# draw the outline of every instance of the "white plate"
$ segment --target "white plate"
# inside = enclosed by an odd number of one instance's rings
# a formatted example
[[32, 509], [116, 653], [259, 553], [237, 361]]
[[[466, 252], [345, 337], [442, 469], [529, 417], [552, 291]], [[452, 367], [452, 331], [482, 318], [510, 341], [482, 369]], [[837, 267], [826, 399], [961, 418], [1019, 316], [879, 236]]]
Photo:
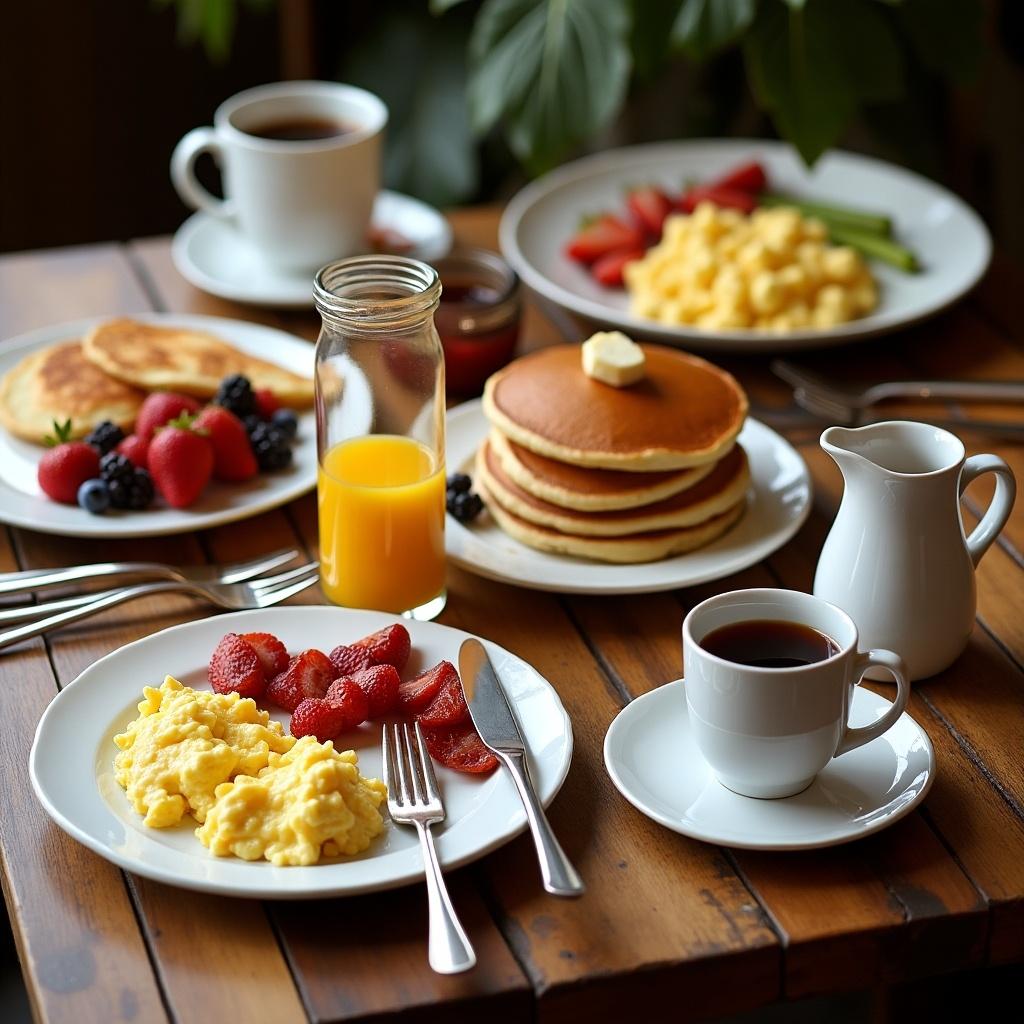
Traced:
[[[827, 347], [892, 331], [935, 314], [960, 298], [979, 280], [989, 264], [992, 249], [989, 233], [978, 215], [954, 194], [919, 175], [874, 159], [839, 151], [827, 152], [809, 172], [789, 145], [759, 140], [697, 140], [624, 148], [591, 156], [562, 167], [527, 186], [507, 205], [500, 227], [501, 250], [528, 286], [552, 302], [587, 318], [642, 336], [682, 344], [694, 349], [773, 352], [790, 349]], [[686, 181], [707, 181], [739, 164], [756, 158], [765, 165], [772, 190], [812, 200], [881, 211], [893, 217], [896, 239], [916, 252], [924, 269], [911, 275], [876, 261], [871, 266], [880, 284], [881, 303], [874, 313], [828, 330], [806, 329], [783, 335], [747, 330], [711, 331], [685, 326], [668, 326], [630, 314], [625, 291], [603, 288], [580, 266], [564, 256], [564, 245], [577, 232], [581, 216], [600, 211], [625, 211], [624, 192], [635, 183], [655, 183], [678, 195]]]
[[[178, 271], [193, 285], [213, 295], [243, 303], [280, 308], [311, 308], [313, 304], [313, 272], [286, 272], [269, 266], [236, 228], [225, 221], [198, 211], [177, 230], [172, 247], [172, 257]], [[438, 210], [417, 199], [390, 191], [382, 191], [376, 198], [372, 219], [374, 227], [393, 230], [409, 241], [413, 247], [403, 254], [429, 263], [446, 254], [451, 246], [452, 234], [449, 224]]]
[[[311, 647], [325, 649], [355, 639], [395, 621], [387, 614], [317, 606], [274, 609], [221, 615], [164, 630], [115, 651], [86, 670], [54, 699], [39, 722], [30, 757], [30, 774], [37, 797], [53, 820], [74, 838], [122, 868], [165, 883], [209, 892], [266, 899], [328, 897], [392, 888], [420, 879], [424, 873], [415, 830], [390, 824], [364, 854], [307, 867], [285, 867], [212, 856], [194, 836], [194, 822], [169, 829], [146, 829], [113, 777], [114, 735], [135, 718], [144, 685], [159, 685], [167, 673], [196, 688], [208, 688], [206, 666], [211, 652], [225, 632], [272, 631], [293, 651]], [[525, 814], [510, 777], [501, 769], [485, 778], [437, 768], [447, 814], [446, 822], [435, 830], [439, 857], [445, 868], [453, 868], [486, 854], [525, 829]], [[555, 690], [530, 665], [486, 639], [485, 645], [515, 709], [527, 743], [534, 781], [545, 805], [555, 797], [567, 773], [572, 755], [572, 726]], [[436, 624], [406, 621], [414, 647], [407, 674], [445, 659], [456, 662], [460, 645], [470, 634]], [[380, 725], [372, 723], [346, 739], [358, 752], [361, 772], [369, 777], [381, 776]], [[271, 716], [287, 726], [288, 714], [275, 711]]]
[[[610, 725], [604, 744], [605, 765], [617, 789], [641, 812], [667, 828], [699, 840], [731, 847], [770, 850], [800, 850], [837, 845], [867, 836], [896, 822], [924, 799], [935, 777], [934, 753], [928, 736], [906, 712], [886, 734], [832, 761], [819, 774], [808, 790], [786, 799], [764, 800], [741, 796], [719, 784], [696, 747], [688, 725], [688, 712], [682, 679], [653, 690], [628, 704]], [[866, 726], [884, 716], [891, 703], [872, 691], [855, 688], [850, 721], [853, 726]]]
[[[786, 543], [798, 531], [810, 512], [812, 488], [809, 472], [801, 456], [786, 440], [759, 421], [748, 418], [738, 438], [748, 453], [752, 478], [747, 509], [738, 523], [723, 536], [706, 546], [685, 554], [650, 563], [619, 565], [538, 551], [521, 544], [501, 530], [485, 512], [470, 525], [462, 525], [449, 516], [446, 523], [446, 549], [450, 558], [463, 568], [486, 577], [534, 589], [567, 593], [610, 594], [646, 593], [691, 586], [728, 576], [759, 562]], [[472, 474], [475, 451], [490, 429], [479, 399], [449, 410], [447, 422], [447, 463], [450, 473], [460, 469]]]
[[[198, 500], [187, 509], [172, 509], [158, 498], [149, 509], [141, 511], [114, 511], [94, 516], [80, 507], [53, 502], [42, 493], [37, 481], [37, 467], [44, 448], [20, 440], [0, 428], [0, 521], [47, 533], [88, 537], [137, 537], [165, 535], [208, 528], [247, 518], [290, 501], [315, 487], [317, 472], [316, 427], [312, 409], [301, 413], [293, 464], [289, 469], [260, 475], [242, 484], [209, 483]], [[206, 331], [215, 334], [241, 350], [276, 363], [303, 376], [313, 377], [313, 345], [279, 330], [251, 323], [206, 316], [170, 314], [131, 314], [138, 321]], [[111, 317], [94, 318], [46, 327], [4, 342], [0, 349], [0, 376], [28, 354], [61, 341], [77, 338], [96, 324]], [[355, 389], [360, 399], [348, 412], [360, 426], [369, 423], [371, 412], [366, 387]]]

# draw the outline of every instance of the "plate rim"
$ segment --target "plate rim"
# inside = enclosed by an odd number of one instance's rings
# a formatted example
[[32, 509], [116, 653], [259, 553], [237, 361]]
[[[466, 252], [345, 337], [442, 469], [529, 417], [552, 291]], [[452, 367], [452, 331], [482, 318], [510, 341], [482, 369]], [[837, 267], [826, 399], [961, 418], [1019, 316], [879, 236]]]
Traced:
[[587, 319], [676, 344], [708, 351], [768, 353], [830, 347], [861, 341], [906, 328], [942, 313], [971, 291], [989, 269], [994, 251], [991, 234], [979, 214], [954, 192], [918, 173], [885, 160], [840, 149], [829, 149], [820, 159], [834, 158], [864, 164], [937, 192], [954, 207], [976, 233], [984, 254], [978, 266], [955, 288], [943, 293], [939, 299], [912, 316], [894, 314], [864, 317], [830, 329], [801, 329], [784, 335], [747, 330], [717, 331], [694, 330], [687, 325], [667, 326], [606, 307], [565, 288], [548, 278], [526, 257], [519, 243], [519, 230], [525, 216], [536, 203], [558, 188], [612, 171], [620, 164], [625, 171], [632, 160], [674, 154], [690, 149], [714, 146], [749, 152], [752, 148], [774, 155], [793, 152], [787, 143], [767, 139], [697, 138], [624, 146], [589, 154], [557, 168], [527, 184], [507, 202], [499, 226], [499, 243], [503, 254], [529, 288], [557, 306]]
[[[754, 557], [745, 556], [726, 569], [714, 570], [681, 580], [677, 577], [656, 583], [616, 584], [553, 584], [505, 574], [462, 557], [451, 549], [452, 538], [451, 523], [446, 524], [446, 555], [457, 566], [476, 575], [498, 582], [549, 593], [582, 594], [601, 596], [618, 596], [664, 592], [698, 586], [741, 572], [761, 562], [790, 541], [805, 524], [810, 515], [814, 501], [814, 482], [805, 459], [787, 439], [760, 420], [748, 416], [744, 425], [751, 424], [770, 435], [774, 444], [784, 446], [803, 466], [803, 482], [807, 492], [807, 499], [799, 514], [780, 531], [778, 543]], [[468, 419], [474, 415], [483, 415], [481, 399], [472, 399], [448, 410], [446, 424], [446, 450], [447, 446], [447, 426], [454, 420]], [[616, 566], [624, 572], [646, 563], [638, 563]], [[594, 563], [604, 568], [617, 568], [612, 564]], [[526, 545], [522, 545], [526, 551], [532, 551]], [[686, 558], [685, 554], [673, 557]]]
[[[207, 877], [184, 881], [161, 867], [123, 855], [71, 821], [56, 807], [40, 781], [37, 770], [41, 734], [63, 695], [76, 685], [88, 685], [89, 675], [128, 648], [137, 648], [158, 637], [203, 626], [212, 621], [236, 621], [239, 617], [286, 613], [290, 617], [306, 614], [313, 608], [329, 615], [364, 611], [325, 605], [281, 607], [208, 616], [167, 627], [116, 648], [88, 666], [50, 700], [36, 725], [28, 760], [29, 777], [36, 799], [51, 821], [72, 838], [119, 868], [175, 887], [233, 897], [269, 900], [292, 900], [346, 897], [394, 889], [418, 883], [425, 875], [422, 867], [382, 882], [343, 887], [302, 887], [295, 890], [219, 883]], [[558, 691], [548, 678], [530, 663], [505, 647], [483, 637], [477, 637], [493, 656], [496, 651], [526, 665], [546, 687], [562, 720], [564, 742], [559, 766], [550, 793], [539, 795], [544, 806], [549, 806], [561, 790], [571, 768], [575, 745], [572, 721]], [[525, 832], [528, 826], [525, 810], [517, 810], [515, 823], [471, 852], [456, 858], [445, 858], [439, 850], [442, 865], [447, 872], [486, 856]], [[477, 636], [457, 627], [434, 622], [416, 622], [417, 627], [437, 628], [468, 636]], [[235, 864], [238, 858], [219, 858], [209, 855], [214, 868], [221, 860]], [[372, 613], [389, 622], [404, 621], [386, 613]]]
[[[278, 493], [266, 495], [259, 501], [213, 512], [193, 514], [197, 517], [189, 520], [187, 510], [177, 510], [184, 518], [170, 525], [148, 526], [143, 522], [126, 525], [127, 521], [110, 520], [107, 526], [101, 517], [95, 517], [95, 522], [85, 521], [86, 525], [50, 523], [7, 511], [6, 503], [0, 501], [0, 522], [41, 533], [71, 537], [103, 539], [135, 539], [170, 536], [226, 525], [256, 516], [302, 497], [317, 486], [315, 470], [306, 480], [297, 479]], [[97, 315], [39, 327], [3, 340], [0, 344], [0, 358], [25, 354], [58, 341], [63, 334], [79, 334], [97, 324], [123, 316], [143, 322], [192, 325], [215, 333], [221, 324], [276, 335], [292, 344], [308, 348], [312, 365], [314, 344], [281, 328], [256, 322], [204, 314], [151, 311], [135, 311]], [[31, 501], [34, 496], [19, 492], [0, 480], [0, 495], [5, 487]]]
[[[605, 768], [613, 784], [623, 798], [647, 818], [668, 830], [702, 842], [733, 849], [744, 849], [779, 852], [821, 849], [842, 845], [868, 837], [895, 824], [918, 807], [928, 795], [937, 774], [937, 764], [933, 745], [927, 733], [917, 720], [906, 710], [901, 714], [911, 722], [924, 742], [929, 762], [928, 776], [924, 785], [914, 799], [887, 817], [855, 831], [830, 839], [789, 843], [744, 841], [737, 841], [681, 827], [681, 822], [671, 820], [654, 809], [642, 804], [625, 783], [618, 771], [616, 761], [610, 754], [613, 732], [636, 711], [629, 710], [648, 698], [658, 699], [662, 692], [672, 688], [685, 689], [685, 678], [678, 678], [657, 686], [632, 700], [618, 712], [606, 731], [602, 751]], [[883, 695], [857, 685], [855, 692], [866, 694], [890, 704]]]

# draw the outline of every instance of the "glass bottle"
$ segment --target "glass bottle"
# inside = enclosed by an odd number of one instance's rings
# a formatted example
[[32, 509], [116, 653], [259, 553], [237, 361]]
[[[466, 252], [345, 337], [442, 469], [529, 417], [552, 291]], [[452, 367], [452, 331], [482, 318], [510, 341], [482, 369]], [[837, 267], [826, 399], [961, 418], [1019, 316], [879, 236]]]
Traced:
[[434, 618], [444, 607], [445, 438], [445, 382], [443, 354], [433, 320], [442, 289], [435, 269], [417, 260], [376, 254], [337, 261], [322, 268], [315, 277], [314, 298], [323, 322], [314, 357], [319, 468], [318, 503], [322, 591], [331, 602], [348, 607], [380, 609], [419, 619]]

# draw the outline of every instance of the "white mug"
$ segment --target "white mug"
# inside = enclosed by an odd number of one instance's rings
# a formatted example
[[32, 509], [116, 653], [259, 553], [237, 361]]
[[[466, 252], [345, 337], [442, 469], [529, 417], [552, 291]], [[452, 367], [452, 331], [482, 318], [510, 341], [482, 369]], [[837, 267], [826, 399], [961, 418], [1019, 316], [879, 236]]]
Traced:
[[[311, 271], [332, 260], [364, 251], [373, 204], [380, 187], [381, 142], [388, 115], [385, 104], [372, 94], [356, 87], [328, 82], [278, 82], [246, 90], [223, 102], [214, 114], [214, 127], [194, 128], [179, 141], [171, 160], [171, 178], [184, 203], [207, 214], [234, 223], [270, 265], [289, 271]], [[269, 139], [253, 134], [275, 123], [305, 119], [330, 120], [348, 129], [327, 138], [303, 140]], [[222, 171], [224, 199], [209, 193], [195, 178], [194, 160], [204, 151], [210, 152]]]
[[[686, 617], [682, 627], [685, 687], [690, 723], [697, 746], [719, 781], [732, 791], [755, 798], [777, 798], [793, 795], [805, 789], [830, 760], [871, 741], [892, 727], [905, 709], [910, 689], [901, 657], [888, 650], [858, 651], [858, 632], [852, 619], [837, 607], [811, 595], [788, 590], [752, 589], [721, 594], [696, 605]], [[824, 660], [793, 668], [755, 667], [726, 660], [709, 652], [700, 644], [710, 633], [725, 625], [760, 620], [791, 622], [808, 626], [832, 639], [839, 651]], [[870, 668], [885, 668], [896, 679], [897, 693], [893, 705], [876, 723], [858, 729], [847, 724], [855, 687]]]

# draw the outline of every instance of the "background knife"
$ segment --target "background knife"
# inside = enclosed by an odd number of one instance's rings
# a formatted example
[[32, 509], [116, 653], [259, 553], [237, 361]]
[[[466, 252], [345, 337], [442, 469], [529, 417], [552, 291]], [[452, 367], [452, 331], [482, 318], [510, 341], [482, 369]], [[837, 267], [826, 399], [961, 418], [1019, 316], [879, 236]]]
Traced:
[[469, 638], [461, 645], [459, 659], [460, 673], [472, 720], [482, 740], [510, 772], [523, 803], [535, 845], [545, 891], [560, 896], [580, 896], [585, 890], [584, 884], [562, 849], [551, 829], [530, 777], [525, 742], [509, 703], [484, 647], [477, 639]]

